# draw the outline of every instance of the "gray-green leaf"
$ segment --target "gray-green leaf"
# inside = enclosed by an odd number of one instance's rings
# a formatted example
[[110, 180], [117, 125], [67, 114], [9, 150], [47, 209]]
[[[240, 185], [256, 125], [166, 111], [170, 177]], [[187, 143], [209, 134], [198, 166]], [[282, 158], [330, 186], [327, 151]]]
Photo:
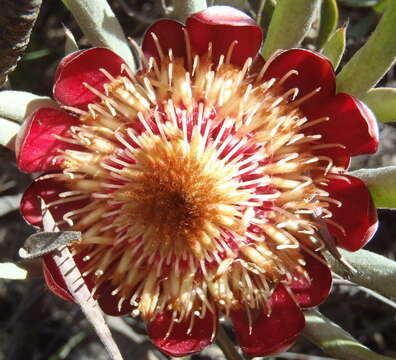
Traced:
[[124, 59], [131, 69], [135, 69], [134, 60], [125, 35], [118, 21], [106, 0], [63, 0], [69, 10], [73, 15], [82, 30], [87, 37], [92, 46], [105, 47], [109, 48]]
[[368, 105], [375, 115], [378, 121], [383, 122], [389, 122], [396, 121], [396, 88], [375, 88], [370, 90], [359, 98]]
[[330, 60], [333, 65], [334, 69], [338, 69], [337, 68], [340, 62], [344, 53], [346, 44], [346, 27], [342, 27], [337, 29], [327, 42], [326, 42], [322, 51], [325, 56]]
[[373, 290], [389, 298], [396, 298], [396, 262], [385, 257], [366, 250], [360, 250], [353, 253], [340, 249], [340, 252], [343, 258], [357, 270], [356, 272], [351, 272], [343, 265], [332, 256], [325, 254], [328, 261], [333, 271], [342, 277], [357, 284]]
[[392, 0], [388, 1], [387, 8], [379, 24], [366, 43], [351, 59], [344, 67], [337, 77], [337, 91], [350, 93], [356, 96], [366, 93], [371, 88], [377, 84], [377, 83], [389, 69], [395, 61], [396, 55], [396, 38], [395, 34], [396, 12], [396, 1]]
[[0, 129], [1, 127], [0, 136], [0, 144], [3, 146], [11, 148], [13, 147], [12, 143], [14, 138], [17, 134], [21, 126], [17, 123], [4, 118], [0, 117]]
[[306, 325], [303, 334], [307, 339], [322, 349], [327, 354], [341, 360], [396, 360], [393, 358], [378, 354], [372, 351], [360, 343], [347, 332], [339, 326], [324, 316], [318, 310], [310, 310], [305, 312]]
[[319, 32], [317, 40], [317, 48], [320, 50], [329, 39], [331, 35], [337, 27], [338, 23], [339, 14], [337, 5], [336, 0], [323, 0], [321, 7], [320, 16], [320, 25]]
[[63, 25], [63, 29], [65, 34], [65, 55], [76, 51], [80, 49], [79, 48], [75, 38], [73, 34], [70, 29]]
[[173, 0], [173, 4], [174, 10], [172, 16], [173, 17], [178, 20], [182, 22], [185, 22], [186, 18], [190, 15], [202, 10], [206, 8], [207, 6], [206, 0]]
[[21, 124], [24, 121], [25, 117], [42, 107], [57, 107], [56, 102], [47, 97], [38, 96], [34, 94], [28, 92], [18, 91], [0, 91], [0, 117], [10, 120]]
[[385, 167], [373, 169], [360, 169], [356, 171], [351, 172], [351, 176], [352, 175], [359, 178], [364, 181], [368, 188], [374, 201], [375, 206], [379, 208], [396, 208], [396, 166], [388, 166], [390, 167]]
[[305, 37], [311, 26], [316, 12], [319, 6], [320, 2], [319, 0], [281, 0], [276, 5], [266, 38], [264, 44], [262, 52], [263, 58], [268, 59], [276, 50], [283, 49], [287, 49], [297, 47]]

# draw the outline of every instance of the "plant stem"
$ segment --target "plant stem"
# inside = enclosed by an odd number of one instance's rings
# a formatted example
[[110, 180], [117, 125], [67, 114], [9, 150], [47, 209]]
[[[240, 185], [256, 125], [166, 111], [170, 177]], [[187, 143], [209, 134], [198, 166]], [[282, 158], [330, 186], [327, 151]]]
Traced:
[[231, 341], [223, 327], [220, 325], [218, 329], [216, 340], [216, 343], [220, 348], [224, 354], [225, 358], [228, 360], [243, 360], [243, 358], [237, 351], [234, 345]]

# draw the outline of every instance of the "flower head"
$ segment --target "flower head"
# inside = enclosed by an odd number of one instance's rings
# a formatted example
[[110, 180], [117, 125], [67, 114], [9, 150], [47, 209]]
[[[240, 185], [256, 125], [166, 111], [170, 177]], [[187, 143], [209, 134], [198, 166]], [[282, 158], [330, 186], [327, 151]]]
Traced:
[[[133, 75], [120, 57], [105, 48], [93, 48], [68, 55], [58, 67], [53, 94], [61, 107], [39, 109], [26, 123], [17, 140], [17, 160], [22, 171], [47, 173], [36, 180], [25, 193], [21, 207], [25, 219], [33, 225], [41, 226], [41, 209], [38, 197], [43, 198], [60, 228], [82, 231], [82, 240], [70, 245], [78, 266], [104, 312], [115, 315], [141, 315], [147, 325], [149, 337], [163, 351], [173, 356], [181, 356], [198, 351], [213, 341], [221, 313], [230, 318], [242, 349], [251, 356], [266, 355], [280, 351], [292, 344], [304, 326], [303, 308], [317, 305], [325, 299], [331, 288], [331, 273], [320, 251], [326, 248], [334, 252], [337, 246], [352, 251], [359, 249], [372, 237], [377, 225], [376, 213], [368, 191], [361, 181], [345, 173], [351, 156], [377, 151], [378, 136], [375, 119], [362, 102], [347, 94], [336, 94], [334, 71], [329, 61], [319, 54], [301, 48], [279, 52], [265, 62], [258, 54], [262, 39], [261, 29], [247, 15], [228, 7], [212, 7], [188, 18], [186, 25], [170, 20], [159, 20], [148, 29], [143, 41], [142, 69]], [[44, 271], [48, 285], [57, 295], [73, 300], [50, 256], [44, 256]]]

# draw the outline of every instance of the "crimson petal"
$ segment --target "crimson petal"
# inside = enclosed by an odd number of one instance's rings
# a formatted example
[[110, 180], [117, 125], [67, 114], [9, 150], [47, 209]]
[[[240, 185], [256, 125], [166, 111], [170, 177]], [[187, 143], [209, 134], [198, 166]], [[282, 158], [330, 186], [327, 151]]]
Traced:
[[168, 56], [168, 50], [172, 49], [173, 56], [178, 57], [186, 57], [186, 44], [183, 31], [184, 25], [176, 21], [166, 19], [162, 19], [154, 23], [146, 30], [142, 44], [142, 48], [146, 57], [154, 57], [159, 63], [161, 58], [152, 34], [155, 34], [158, 39], [158, 43], [164, 55]]
[[[330, 148], [325, 148], [314, 150], [313, 149], [312, 154], [317, 156], [321, 156], [323, 160], [321, 161], [323, 162], [322, 166], [325, 167], [329, 164], [326, 158], [332, 159], [334, 166], [347, 170], [349, 168], [351, 157], [349, 153], [346, 148], [336, 147], [328, 147]], [[317, 143], [320, 144], [320, 142]]]
[[112, 295], [112, 291], [116, 289], [108, 283], [100, 287], [97, 291], [98, 297], [98, 302], [103, 312], [108, 315], [115, 316], [121, 316], [126, 314], [131, 313], [134, 308], [130, 303], [131, 302], [127, 299], [120, 304], [120, 298], [116, 295]]
[[324, 259], [318, 254], [316, 255], [322, 259], [322, 261], [306, 253], [304, 257], [306, 264], [304, 268], [307, 272], [309, 279], [305, 278], [301, 273], [295, 274], [294, 279], [290, 287], [294, 294], [300, 306], [306, 308], [316, 306], [318, 305], [326, 299], [330, 291], [332, 283], [332, 277], [331, 272]]
[[[41, 199], [43, 199], [46, 204], [59, 200], [59, 193], [64, 192], [69, 190], [63, 182], [57, 181], [53, 178], [48, 178], [44, 175], [43, 177], [37, 178], [25, 191], [21, 200], [20, 211], [25, 220], [32, 225], [40, 227], [42, 226], [42, 218]], [[55, 222], [62, 221], [64, 214], [69, 211], [79, 209], [86, 205], [87, 201], [80, 200], [76, 201], [68, 202], [57, 205], [51, 206], [50, 210]], [[62, 228], [61, 224], [59, 227]]]
[[69, 130], [72, 125], [77, 125], [79, 121], [76, 117], [70, 115], [64, 111], [54, 108], [42, 108], [33, 113], [30, 118], [26, 120], [18, 134], [16, 142], [16, 157], [18, 166], [21, 171], [29, 173], [35, 172], [52, 171], [61, 169], [61, 161], [54, 161], [60, 150], [77, 147], [56, 138], [55, 135], [69, 137]]
[[320, 99], [335, 94], [335, 74], [331, 62], [321, 54], [303, 49], [291, 49], [281, 53], [272, 60], [265, 73], [263, 79], [268, 80], [273, 78], [280, 79], [292, 70], [295, 70], [299, 73], [291, 75], [284, 81], [283, 86], [285, 91], [296, 87], [299, 91], [296, 100], [320, 88], [319, 92], [308, 99], [303, 104], [311, 103], [311, 99], [316, 102]]
[[175, 321], [172, 328], [167, 337], [167, 334], [171, 326], [172, 320], [172, 311], [165, 311], [158, 314], [154, 320], [147, 324], [148, 335], [155, 345], [163, 352], [171, 356], [177, 357], [186, 356], [201, 350], [212, 342], [217, 329], [217, 325], [218, 321], [217, 316], [209, 311], [207, 311], [205, 317], [202, 319], [194, 315], [194, 323], [191, 331], [188, 335], [188, 329], [190, 325], [190, 317], [179, 323]]
[[226, 6], [213, 6], [193, 15], [187, 19], [186, 25], [190, 38], [192, 49], [196, 51], [199, 55], [206, 53], [210, 42], [213, 47], [214, 62], [216, 63], [222, 54], [226, 55], [230, 46], [234, 41], [238, 41], [233, 51], [230, 61], [233, 65], [242, 66], [249, 57], [255, 58], [261, 46], [263, 34], [261, 29], [255, 22], [255, 21], [244, 13], [234, 8]]
[[374, 235], [378, 226], [377, 213], [370, 194], [365, 184], [359, 179], [352, 176], [343, 174], [342, 177], [348, 178], [348, 181], [332, 178], [325, 190], [329, 192], [331, 198], [335, 199], [341, 202], [343, 206], [339, 207], [332, 203], [329, 208], [333, 215], [331, 220], [343, 228], [345, 232], [330, 223], [328, 225], [330, 233], [335, 237], [338, 246], [350, 251], [356, 251], [365, 245]]
[[68, 301], [75, 302], [75, 301], [72, 295], [69, 291], [61, 273], [54, 260], [51, 254], [43, 255], [43, 263], [42, 261], [43, 268], [43, 272], [46, 283], [50, 291], [54, 292], [58, 296]]
[[249, 329], [249, 323], [247, 315], [243, 310], [234, 311], [231, 316], [238, 341], [243, 351], [250, 356], [265, 356], [280, 352], [285, 350], [292, 345], [304, 327], [305, 323], [305, 319], [302, 312], [299, 307], [294, 301], [283, 285], [279, 284], [272, 295], [269, 299], [268, 304], [271, 309], [270, 315], [263, 309], [252, 321], [252, 330], [250, 334]]
[[123, 59], [108, 49], [104, 48], [90, 48], [92, 49], [82, 50], [71, 54], [64, 58], [57, 68], [54, 84], [53, 93], [56, 100], [65, 105], [78, 107], [86, 110], [87, 104], [98, 100], [98, 97], [86, 88], [84, 85], [85, 82], [102, 93], [104, 84], [110, 81], [99, 69], [104, 69], [114, 77], [120, 76], [122, 70], [121, 65], [125, 63]]
[[371, 111], [361, 102], [349, 94], [340, 93], [335, 96], [328, 97], [322, 101], [316, 104], [310, 104], [304, 110], [305, 114], [312, 120], [326, 116], [330, 117], [330, 121], [321, 122], [306, 129], [305, 134], [322, 134], [321, 143], [336, 143], [344, 145], [351, 156], [375, 153], [378, 147], [378, 128], [376, 120]]

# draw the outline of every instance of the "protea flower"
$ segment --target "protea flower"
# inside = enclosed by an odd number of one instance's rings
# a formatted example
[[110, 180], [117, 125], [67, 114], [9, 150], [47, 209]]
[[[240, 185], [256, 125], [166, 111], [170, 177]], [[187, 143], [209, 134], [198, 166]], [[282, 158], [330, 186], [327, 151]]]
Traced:
[[[376, 152], [378, 136], [375, 118], [364, 104], [350, 95], [335, 92], [335, 76], [331, 63], [319, 53], [301, 49], [282, 51], [265, 61], [258, 55], [263, 33], [252, 19], [240, 11], [227, 7], [211, 7], [188, 18], [186, 25], [170, 20], [159, 20], [148, 29], [144, 38], [141, 70], [133, 74], [120, 57], [105, 48], [93, 48], [76, 52], [62, 60], [55, 75], [54, 98], [59, 102], [59, 108], [42, 108], [27, 120], [17, 142], [17, 158], [20, 169], [27, 172], [44, 172], [25, 193], [21, 207], [24, 218], [33, 225], [41, 226], [40, 197], [44, 200], [60, 228], [82, 231], [82, 240], [70, 245], [79, 269], [104, 311], [113, 315], [141, 315], [152, 341], [164, 352], [173, 356], [183, 356], [200, 350], [214, 340], [221, 313], [231, 319], [240, 346], [250, 356], [261, 356], [278, 352], [290, 346], [304, 327], [303, 309], [317, 305], [327, 297], [331, 286], [331, 272], [320, 252], [325, 248], [335, 252], [336, 246], [352, 251], [359, 249], [371, 238], [377, 227], [376, 213], [368, 191], [360, 180], [345, 174], [351, 156]], [[43, 264], [46, 281], [52, 291], [64, 298], [73, 300], [51, 256], [46, 254]]]

